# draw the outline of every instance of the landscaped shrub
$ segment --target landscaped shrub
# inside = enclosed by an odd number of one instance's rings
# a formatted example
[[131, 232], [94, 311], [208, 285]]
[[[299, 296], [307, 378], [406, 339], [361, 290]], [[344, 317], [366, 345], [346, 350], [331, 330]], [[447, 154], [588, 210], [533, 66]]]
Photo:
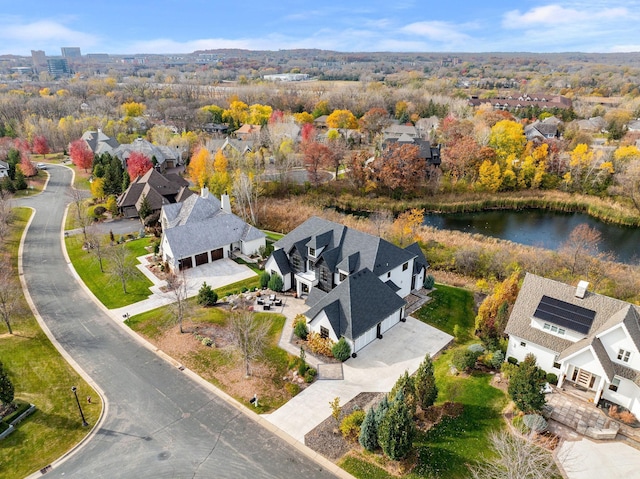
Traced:
[[271, 277], [268, 271], [262, 271], [260, 274], [259, 278], [260, 282], [260, 287], [265, 289], [268, 285]]
[[427, 354], [415, 374], [414, 379], [414, 383], [416, 399], [422, 410], [425, 410], [429, 407], [434, 404], [438, 394], [438, 389], [435, 380], [433, 364], [429, 354]]
[[1, 361], [0, 363], [0, 401], [3, 405], [7, 405], [11, 403], [14, 399], [14, 386], [8, 374], [5, 370]]
[[306, 318], [302, 315], [298, 315], [294, 320], [294, 334], [299, 338], [306, 341], [308, 334], [308, 328], [306, 322]]
[[469, 349], [465, 348], [466, 349], [458, 349], [454, 351], [452, 355], [451, 362], [454, 367], [460, 371], [467, 371], [473, 368], [479, 355], [477, 353]]
[[547, 373], [546, 377], [546, 381], [550, 384], [557, 385], [558, 381], [558, 378], [556, 374], [552, 373]]
[[312, 331], [308, 334], [307, 341], [308, 345], [312, 352], [320, 354], [331, 357], [332, 355], [332, 349], [333, 341], [329, 338], [322, 338], [320, 334]]
[[433, 275], [427, 275], [424, 280], [424, 282], [423, 284], [425, 289], [433, 289], [433, 288], [435, 284], [435, 279]]
[[[491, 359], [491, 366], [495, 369], [499, 369], [504, 362], [505, 357], [504, 353], [500, 350], [497, 350], [493, 352]], [[556, 380], [557, 382], [557, 377]]]
[[415, 415], [417, 403], [416, 398], [414, 377], [409, 375], [406, 370], [405, 373], [399, 377], [389, 394], [390, 401], [395, 400], [392, 398], [402, 397], [412, 417]]
[[213, 306], [217, 303], [218, 297], [217, 293], [204, 281], [198, 293], [197, 299], [197, 303], [205, 307], [209, 307]]
[[514, 357], [511, 356], [507, 358], [508, 363], [515, 365], [519, 364], [518, 363], [518, 360]]
[[400, 460], [405, 458], [411, 450], [415, 432], [415, 428], [413, 418], [407, 406], [401, 391], [390, 404], [387, 412], [378, 427], [378, 436], [380, 445], [386, 455], [393, 460]]
[[309, 366], [304, 375], [304, 379], [306, 383], [312, 383], [317, 374], [317, 370]]
[[211, 347], [213, 345], [213, 341], [209, 338], [208, 337], [204, 337], [201, 341], [201, 343], [205, 346]]
[[96, 206], [98, 207], [95, 207], [93, 212], [95, 217], [98, 218], [102, 216], [107, 211], [105, 207], [101, 206]]
[[332, 346], [332, 353], [335, 358], [341, 361], [346, 361], [350, 357], [351, 353], [351, 349], [349, 344], [344, 337], [341, 337], [339, 341]]
[[503, 362], [500, 368], [501, 373], [504, 378], [508, 380], [515, 372], [517, 370], [518, 366], [510, 362]]
[[268, 288], [276, 292], [281, 292], [283, 289], [284, 284], [281, 276], [277, 274], [273, 274], [275, 275], [272, 275], [268, 283]]
[[621, 421], [627, 424], [633, 424], [638, 421], [634, 414], [629, 411], [622, 408], [616, 405], [611, 405], [609, 409], [609, 416], [613, 418]]
[[512, 375], [509, 381], [508, 390], [509, 395], [519, 410], [528, 413], [541, 411], [546, 401], [544, 394], [541, 389], [546, 377], [546, 373], [537, 367], [536, 360], [532, 354], [528, 354]]
[[344, 438], [349, 441], [355, 442], [358, 438], [360, 434], [361, 430], [361, 426], [365, 418], [365, 412], [361, 410], [354, 411], [343, 419], [340, 425], [340, 430]]
[[300, 390], [300, 386], [298, 384], [289, 382], [284, 385], [285, 389], [292, 397], [298, 394]]
[[374, 409], [372, 406], [367, 413], [361, 425], [359, 438], [358, 439], [361, 446], [368, 451], [374, 451], [378, 446], [378, 428], [376, 420], [376, 414]]

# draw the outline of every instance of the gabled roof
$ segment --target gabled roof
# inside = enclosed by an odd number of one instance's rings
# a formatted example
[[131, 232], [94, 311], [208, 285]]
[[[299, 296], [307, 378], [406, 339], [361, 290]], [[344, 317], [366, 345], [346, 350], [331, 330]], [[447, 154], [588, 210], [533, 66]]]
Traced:
[[106, 135], [100, 130], [95, 131], [88, 131], [84, 132], [81, 138], [95, 155], [100, 155], [104, 153], [112, 153], [120, 145], [117, 140]]
[[[575, 296], [576, 287], [564, 283], [527, 273], [505, 329], [506, 333], [539, 345], [557, 353], [562, 353], [564, 357], [592, 344], [598, 333], [612, 327], [616, 324], [624, 323], [625, 319], [629, 317], [629, 324], [633, 327], [633, 321], [637, 321], [639, 311], [638, 307], [623, 301], [588, 291], [582, 299]], [[530, 326], [534, 314], [541, 300], [544, 295], [595, 312], [593, 321], [584, 339], [576, 343]], [[630, 307], [634, 310], [631, 317], [627, 314]]]
[[359, 269], [367, 268], [377, 276], [379, 276], [416, 257], [415, 253], [396, 246], [378, 237], [317, 217], [312, 217], [300, 225], [284, 237], [274, 243], [275, 248], [283, 248], [288, 255], [295, 247], [305, 260], [307, 257], [307, 244], [315, 237], [321, 236], [323, 243], [327, 238], [331, 238], [320, 255], [326, 262], [331, 271], [335, 273], [338, 264], [355, 253], [359, 253], [358, 257]]
[[124, 162], [128, 159], [132, 152], [138, 152], [144, 154], [151, 161], [154, 157], [157, 160], [158, 164], [162, 164], [167, 160], [176, 160], [179, 156], [179, 150], [167, 146], [155, 145], [148, 141], [142, 138], [136, 138], [131, 144], [122, 144], [113, 150], [113, 154]]
[[202, 197], [194, 194], [183, 202], [163, 206], [162, 211], [163, 216], [168, 222], [162, 233], [168, 241], [175, 258], [179, 259], [215, 249], [234, 243], [242, 241], [250, 241], [265, 237], [265, 234], [256, 228], [246, 223], [233, 213], [228, 213], [222, 210], [220, 201], [212, 195]]
[[405, 301], [368, 269], [365, 268], [349, 276], [331, 291], [322, 296], [316, 304], [312, 305], [305, 315], [312, 320], [323, 310], [328, 318], [334, 331], [338, 337], [343, 336], [353, 341], [381, 321], [399, 310], [405, 305]]
[[292, 272], [288, 259], [286, 255], [282, 249], [278, 249], [273, 251], [272, 256], [277, 265], [279, 270], [282, 275], [286, 275]]
[[149, 201], [151, 206], [154, 210], [160, 209], [163, 205], [186, 199], [195, 194], [188, 187], [188, 182], [177, 175], [164, 175], [152, 168], [142, 176], [135, 179], [121, 196], [118, 201], [118, 207], [123, 208], [135, 206], [137, 210], [143, 195], [145, 195]]
[[420, 268], [424, 267], [425, 269], [429, 269], [429, 264], [420, 246], [416, 241], [414, 243], [406, 247], [405, 250], [410, 252], [416, 255], [414, 262], [414, 274], [420, 273]]
[[0, 160], [0, 169], [8, 169], [9, 167], [8, 163], [4, 161]]

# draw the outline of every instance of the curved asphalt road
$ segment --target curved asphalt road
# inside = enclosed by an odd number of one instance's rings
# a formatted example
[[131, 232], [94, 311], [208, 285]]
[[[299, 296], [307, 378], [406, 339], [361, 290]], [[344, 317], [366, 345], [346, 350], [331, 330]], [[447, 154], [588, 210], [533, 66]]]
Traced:
[[335, 476], [268, 431], [138, 343], [93, 303], [72, 275], [61, 250], [60, 232], [65, 205], [71, 200], [67, 194], [72, 177], [72, 170], [51, 165], [49, 182], [43, 194], [17, 201], [19, 205], [35, 207], [36, 212], [26, 237], [23, 254], [24, 277], [34, 304], [47, 325], [60, 344], [103, 390], [108, 407], [107, 415], [93, 437], [66, 460], [47, 473], [45, 477], [100, 478], [325, 478]]

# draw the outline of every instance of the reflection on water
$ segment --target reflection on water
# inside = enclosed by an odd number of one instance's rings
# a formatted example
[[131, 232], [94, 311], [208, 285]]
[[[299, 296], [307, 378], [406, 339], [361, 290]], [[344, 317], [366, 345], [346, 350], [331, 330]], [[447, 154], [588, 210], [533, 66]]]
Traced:
[[556, 250], [565, 242], [575, 227], [584, 223], [600, 231], [602, 237], [600, 247], [601, 251], [608, 251], [613, 253], [618, 261], [625, 263], [637, 263], [639, 258], [640, 228], [633, 228], [604, 223], [587, 215], [578, 213], [559, 213], [539, 210], [513, 211], [503, 210], [460, 214], [426, 215], [424, 224], [440, 229], [448, 229], [481, 234], [511, 241], [522, 244]]

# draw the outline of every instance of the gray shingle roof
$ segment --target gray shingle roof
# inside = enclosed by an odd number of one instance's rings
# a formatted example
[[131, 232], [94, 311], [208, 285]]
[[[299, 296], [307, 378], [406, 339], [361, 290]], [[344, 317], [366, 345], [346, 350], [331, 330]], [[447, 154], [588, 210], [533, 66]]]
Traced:
[[[320, 255], [326, 262], [332, 272], [336, 272], [336, 267], [353, 255], [357, 253], [358, 269], [369, 268], [377, 277], [389, 271], [416, 257], [415, 253], [398, 247], [378, 237], [317, 217], [311, 217], [273, 245], [277, 248], [282, 248], [288, 254], [295, 247], [306, 260], [307, 254], [306, 248], [313, 238], [318, 236], [322, 237], [321, 244], [330, 237], [327, 245]], [[345, 262], [346, 267], [353, 265]]]
[[327, 293], [304, 314], [312, 320], [323, 310], [327, 315], [336, 334], [354, 340], [383, 320], [401, 309], [406, 303], [375, 275], [369, 269], [365, 268], [347, 277], [343, 282]]
[[188, 187], [188, 182], [177, 175], [163, 175], [154, 169], [150, 169], [145, 175], [137, 178], [132, 182], [124, 193], [120, 197], [118, 201], [118, 207], [123, 208], [136, 207], [138, 210], [142, 200], [142, 195], [146, 196], [153, 210], [159, 210], [162, 206], [178, 201], [183, 200], [195, 194]]
[[[583, 299], [575, 297], [576, 287], [535, 275], [527, 272], [506, 327], [505, 332], [536, 344], [561, 354], [560, 358], [566, 357], [592, 344], [598, 333], [623, 322], [628, 317], [631, 326], [640, 329], [638, 325], [638, 307], [623, 301], [588, 291]], [[539, 329], [530, 327], [531, 319], [541, 299], [544, 295], [564, 301], [568, 303], [595, 311], [595, 317], [587, 336], [583, 339], [575, 343]], [[640, 330], [635, 334], [640, 340]], [[628, 313], [629, 308], [633, 309], [633, 313]]]
[[136, 138], [131, 144], [122, 144], [113, 150], [113, 154], [125, 163], [133, 151], [144, 154], [150, 161], [154, 156], [159, 164], [163, 164], [167, 160], [176, 160], [179, 156], [178, 150], [167, 146], [155, 145], [148, 141], [142, 138]]
[[276, 263], [281, 274], [284, 275], [290, 274], [292, 271], [289, 261], [286, 255], [282, 249], [277, 250], [273, 251], [272, 256]]
[[260, 230], [246, 223], [234, 214], [225, 212], [221, 209], [219, 200], [210, 194], [205, 198], [194, 195], [183, 202], [164, 206], [162, 211], [167, 219], [167, 226], [163, 232], [169, 243], [175, 258], [179, 259], [215, 249], [241, 241], [250, 241], [266, 236]]

